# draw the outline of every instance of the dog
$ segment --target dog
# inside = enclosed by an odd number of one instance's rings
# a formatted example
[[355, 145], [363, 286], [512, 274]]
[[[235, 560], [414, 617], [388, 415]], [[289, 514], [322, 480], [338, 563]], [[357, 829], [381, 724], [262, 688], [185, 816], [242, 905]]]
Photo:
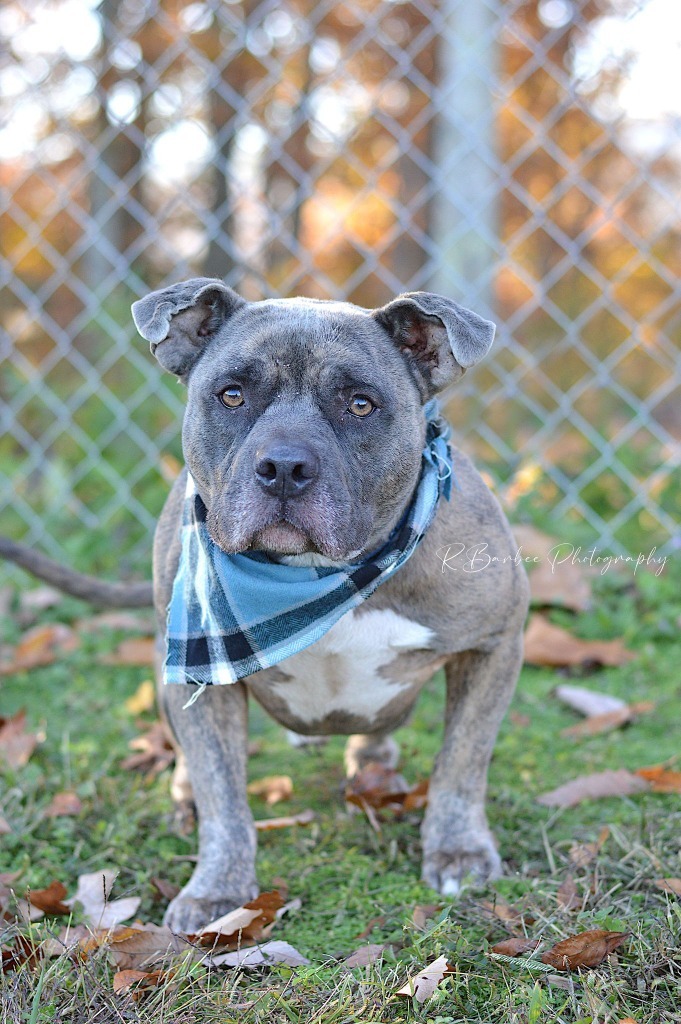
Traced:
[[[502, 863], [485, 815], [486, 774], [497, 733], [515, 687], [522, 660], [522, 632], [529, 602], [525, 571], [509, 554], [515, 547], [503, 511], [467, 457], [457, 450], [435, 464], [438, 486], [450, 485], [449, 499], [440, 492], [429, 524], [401, 562], [386, 570], [384, 553], [403, 532], [423, 479], [432, 400], [488, 352], [495, 326], [449, 299], [426, 292], [406, 293], [374, 311], [343, 302], [296, 298], [247, 302], [219, 280], [196, 278], [152, 293], [132, 305], [135, 324], [162, 367], [186, 384], [187, 400], [182, 439], [186, 466], [174, 484], [159, 520], [154, 546], [154, 595], [162, 661], [180, 579], [201, 591], [207, 548], [220, 559], [250, 558], [248, 571], [265, 572], [273, 587], [292, 566], [295, 577], [318, 574], [324, 587], [337, 570], [348, 574], [364, 598], [333, 613], [338, 617], [315, 639], [303, 614], [293, 628], [308, 631], [306, 644], [289, 650], [277, 635], [272, 646], [281, 653], [250, 672], [255, 655], [236, 652], [242, 672], [206, 687], [185, 668], [159, 691], [160, 703], [179, 748], [172, 793], [177, 802], [193, 801], [198, 819], [199, 852], [195, 872], [167, 909], [166, 922], [175, 932], [191, 933], [256, 895], [256, 832], [246, 795], [247, 701], [251, 695], [282, 725], [300, 735], [347, 734], [345, 765], [350, 777], [370, 760], [395, 765], [397, 752], [390, 733], [406, 721], [424, 684], [442, 667], [447, 677], [443, 743], [433, 770], [422, 828], [422, 880], [440, 893], [453, 897], [468, 878], [480, 882], [499, 875]], [[191, 565], [184, 545], [195, 541], [201, 530], [204, 547]], [[381, 581], [365, 584], [366, 565], [380, 564]], [[266, 603], [270, 583], [256, 588], [256, 598]], [[214, 615], [203, 603], [200, 615]]]

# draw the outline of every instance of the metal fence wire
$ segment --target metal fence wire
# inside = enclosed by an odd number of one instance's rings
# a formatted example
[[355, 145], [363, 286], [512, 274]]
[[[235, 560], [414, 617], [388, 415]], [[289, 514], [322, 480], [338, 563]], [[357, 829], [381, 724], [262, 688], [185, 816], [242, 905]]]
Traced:
[[152, 288], [198, 274], [221, 277], [248, 298], [301, 294], [378, 306], [401, 291], [425, 289], [449, 295], [500, 324], [493, 354], [460, 384], [446, 406], [458, 442], [478, 460], [515, 516], [562, 524], [565, 533], [618, 551], [673, 547], [681, 505], [679, 347], [681, 339], [679, 192], [681, 103], [677, 82], [679, 17], [668, 0], [222, 0], [15, 0], [0, 8], [2, 323], [1, 530], [76, 565], [140, 572], [148, 562], [152, 527], [180, 459], [181, 387], [158, 369], [132, 326], [129, 303]]

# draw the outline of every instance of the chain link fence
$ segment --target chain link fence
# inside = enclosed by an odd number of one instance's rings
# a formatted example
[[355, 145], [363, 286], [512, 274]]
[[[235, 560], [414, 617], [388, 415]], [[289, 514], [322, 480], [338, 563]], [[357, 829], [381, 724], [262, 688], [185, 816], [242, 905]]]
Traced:
[[249, 298], [301, 294], [378, 306], [400, 291], [426, 289], [447, 294], [500, 323], [494, 354], [463, 381], [446, 405], [458, 442], [475, 456], [516, 518], [554, 524], [566, 537], [621, 551], [674, 547], [681, 503], [679, 345], [681, 338], [679, 192], [681, 101], [671, 88], [675, 25], [668, 0], [320, 0], [16, 0], [0, 8], [2, 323], [0, 478], [1, 530], [82, 568], [148, 573], [150, 533], [180, 459], [181, 388], [159, 371], [132, 327], [129, 303], [152, 288], [196, 274], [218, 275]]

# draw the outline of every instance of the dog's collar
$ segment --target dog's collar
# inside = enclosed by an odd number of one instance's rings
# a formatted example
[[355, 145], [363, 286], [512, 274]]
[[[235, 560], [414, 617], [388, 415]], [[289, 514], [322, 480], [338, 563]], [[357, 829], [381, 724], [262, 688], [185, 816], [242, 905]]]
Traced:
[[165, 683], [229, 684], [279, 662], [316, 642], [346, 613], [364, 601], [411, 556], [433, 520], [441, 496], [449, 501], [453, 479], [448, 424], [440, 416], [436, 402], [426, 404], [427, 430], [419, 481], [408, 508], [384, 545], [357, 563], [340, 566], [288, 565], [260, 551], [230, 555], [222, 551], [209, 536], [206, 525], [206, 508], [189, 474], [183, 514], [181, 555], [168, 611], [167, 650], [164, 674]]

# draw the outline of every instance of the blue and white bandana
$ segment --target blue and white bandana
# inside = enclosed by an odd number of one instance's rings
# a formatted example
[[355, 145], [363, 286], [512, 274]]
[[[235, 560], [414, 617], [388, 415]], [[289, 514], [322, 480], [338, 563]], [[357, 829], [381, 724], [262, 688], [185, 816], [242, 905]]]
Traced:
[[440, 497], [450, 498], [452, 478], [451, 454], [447, 440], [449, 429], [433, 400], [426, 405], [427, 431], [420, 478], [410, 506], [385, 544], [361, 563], [336, 566], [303, 566], [280, 563], [263, 551], [226, 554], [213, 541], [206, 528], [206, 508], [189, 474], [183, 515], [181, 556], [168, 611], [167, 655], [164, 667], [164, 683], [230, 684], [264, 668], [270, 667], [316, 642], [347, 612], [365, 600], [410, 557], [433, 520]]

